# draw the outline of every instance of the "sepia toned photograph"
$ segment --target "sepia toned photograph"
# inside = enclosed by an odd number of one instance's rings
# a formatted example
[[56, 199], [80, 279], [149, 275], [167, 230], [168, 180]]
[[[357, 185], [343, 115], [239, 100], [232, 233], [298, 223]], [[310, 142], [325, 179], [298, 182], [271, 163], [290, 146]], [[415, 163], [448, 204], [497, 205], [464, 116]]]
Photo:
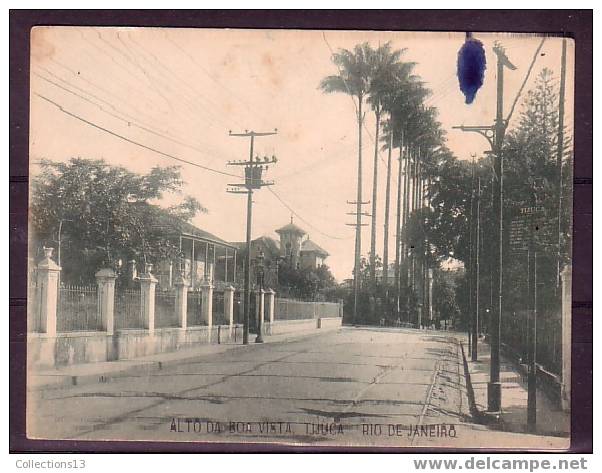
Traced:
[[29, 211], [28, 215], [26, 432], [28, 439], [175, 442], [330, 447], [380, 447], [565, 451], [571, 444], [571, 354], [575, 42], [569, 37], [526, 33], [139, 27], [37, 26], [30, 30]]

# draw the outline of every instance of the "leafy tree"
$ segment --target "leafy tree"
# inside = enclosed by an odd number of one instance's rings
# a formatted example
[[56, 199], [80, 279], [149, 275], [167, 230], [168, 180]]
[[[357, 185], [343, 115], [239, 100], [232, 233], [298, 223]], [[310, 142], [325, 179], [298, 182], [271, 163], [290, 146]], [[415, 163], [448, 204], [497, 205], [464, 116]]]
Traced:
[[460, 312], [455, 292], [456, 284], [451, 282], [448, 278], [444, 277], [441, 271], [435, 271], [433, 283], [433, 310], [436, 315], [437, 320], [457, 320]]
[[74, 158], [65, 163], [42, 161], [40, 174], [34, 178], [32, 184], [31, 205], [31, 229], [35, 245], [56, 247], [60, 244], [64, 279], [81, 283], [93, 281], [95, 271], [105, 265], [114, 265], [116, 261], [134, 259], [147, 263], [156, 263], [163, 259], [177, 257], [179, 250], [173, 237], [180, 225], [204, 209], [196, 199], [185, 195], [180, 204], [165, 209], [153, 203], [160, 200], [166, 192], [180, 193], [183, 184], [178, 166], [156, 167], [144, 175], [136, 174], [122, 167], [109, 165], [103, 160], [93, 160]]
[[314, 300], [328, 294], [331, 290], [337, 286], [335, 279], [327, 265], [322, 265], [316, 268], [306, 267], [294, 267], [285, 260], [279, 264], [278, 275], [278, 283], [280, 292], [287, 292], [293, 297]]
[[[561, 250], [562, 264], [570, 260], [571, 230], [572, 156], [568, 137], [563, 144], [557, 142], [558, 120], [558, 104], [557, 85], [550, 70], [543, 69], [534, 86], [526, 95], [517, 126], [506, 134], [504, 146], [504, 301], [505, 310], [522, 310], [528, 305], [527, 264], [526, 252], [516, 251], [509, 243], [510, 226], [518, 208], [532, 205], [536, 202], [545, 208], [546, 218], [539, 231], [541, 245], [538, 257], [539, 300], [542, 308], [545, 304], [555, 305], [556, 263], [558, 232], [558, 171], [555, 154], [560, 145], [563, 154], [562, 187], [564, 205], [561, 214]], [[425, 236], [436, 259], [441, 260], [451, 257], [462, 261], [470, 275], [470, 223], [471, 201], [477, 199], [476, 182], [481, 181], [480, 205], [480, 265], [481, 309], [489, 309], [495, 296], [490, 277], [497, 260], [487, 243], [496, 238], [497, 219], [493, 213], [493, 177], [491, 157], [480, 158], [475, 164], [459, 160], [444, 149], [437, 152], [438, 156], [424, 167], [431, 177], [429, 193], [432, 208], [423, 219]], [[468, 311], [468, 280], [464, 279], [457, 287], [457, 301], [463, 313]], [[414, 217], [404, 232], [406, 238], [420, 239], [420, 220]]]

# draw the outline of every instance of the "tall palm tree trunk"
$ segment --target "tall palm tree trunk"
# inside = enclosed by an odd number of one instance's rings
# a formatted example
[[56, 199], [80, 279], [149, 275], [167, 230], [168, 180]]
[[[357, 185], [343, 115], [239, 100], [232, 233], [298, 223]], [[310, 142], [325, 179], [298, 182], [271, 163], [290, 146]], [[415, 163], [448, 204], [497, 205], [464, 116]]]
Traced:
[[356, 224], [355, 247], [354, 282], [354, 321], [358, 322], [358, 304], [360, 284], [361, 244], [361, 229], [362, 189], [362, 123], [363, 119], [362, 114], [362, 106], [363, 98], [360, 94], [358, 97], [358, 164], [357, 187], [356, 212]]
[[370, 265], [370, 275], [371, 287], [374, 289], [376, 285], [376, 270], [375, 266], [376, 260], [376, 228], [377, 200], [378, 178], [378, 152], [380, 123], [380, 116], [381, 114], [379, 110], [375, 110], [376, 121], [374, 150], [373, 171], [372, 200], [371, 227]]
[[389, 236], [390, 191], [391, 177], [391, 166], [393, 142], [393, 131], [391, 128], [388, 147], [387, 170], [386, 184], [385, 207], [384, 227], [383, 250], [383, 282], [388, 285], [388, 264], [389, 266], [388, 258]]
[[[410, 177], [411, 155], [411, 148], [406, 146], [405, 160], [404, 185], [404, 195], [403, 216], [402, 223], [404, 229], [408, 219], [409, 208], [410, 186]], [[402, 250], [403, 248], [402, 259], [404, 264], [408, 256], [408, 248], [405, 242], [402, 239]], [[407, 277], [406, 282], [407, 284]]]
[[[405, 156], [404, 189], [403, 220], [403, 228], [405, 230], [408, 219], [409, 209], [410, 209], [409, 205], [411, 176], [412, 154], [412, 148], [407, 145]], [[406, 294], [405, 308], [409, 307], [409, 291], [407, 290], [409, 277], [408, 273], [409, 269], [408, 264], [408, 253], [409, 249], [407, 244], [402, 240], [402, 246], [403, 252], [402, 256], [403, 260], [403, 270], [402, 274], [403, 278], [401, 282]]]
[[[402, 159], [402, 151], [403, 147], [400, 143], [400, 150], [397, 185], [397, 208], [396, 231], [395, 256], [395, 266], [396, 312], [398, 318], [399, 316], [401, 291], [400, 288], [400, 261], [401, 221], [401, 208], [402, 202], [401, 198], [402, 180], [402, 170], [403, 164]], [[403, 134], [402, 139], [403, 141]]]

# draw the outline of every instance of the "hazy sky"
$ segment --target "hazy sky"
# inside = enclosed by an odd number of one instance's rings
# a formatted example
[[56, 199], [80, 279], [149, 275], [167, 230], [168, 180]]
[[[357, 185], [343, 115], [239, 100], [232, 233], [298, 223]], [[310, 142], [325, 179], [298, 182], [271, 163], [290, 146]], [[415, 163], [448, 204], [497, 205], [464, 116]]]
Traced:
[[[415, 70], [434, 92], [426, 104], [437, 107], [451, 149], [462, 160], [489, 148], [485, 140], [477, 135], [450, 129], [453, 125], [492, 124], [495, 112], [495, 57], [490, 47], [499, 39], [517, 70], [505, 73], [506, 114], [517, 93], [541, 38], [527, 35], [474, 34], [485, 46], [488, 64], [484, 84], [472, 105], [466, 105], [455, 76], [457, 53], [465, 38], [464, 33], [428, 33], [271, 30], [42, 27], [32, 31], [31, 120], [30, 160], [44, 158], [63, 161], [71, 157], [98, 158], [144, 173], [154, 166], [179, 164], [172, 159], [127, 141], [64, 113], [69, 112], [114, 133], [176, 157], [225, 172], [240, 173], [240, 169], [226, 165], [226, 161], [248, 158], [249, 139], [228, 137], [228, 130], [278, 131], [278, 135], [256, 139], [257, 155], [277, 155], [278, 163], [270, 168], [267, 177], [277, 182], [273, 189], [300, 217], [294, 219], [314, 241], [331, 253], [327, 261], [338, 279], [349, 278], [353, 264], [354, 228], [344, 225], [354, 220], [345, 213], [354, 211], [345, 200], [356, 200], [357, 130], [352, 99], [342, 94], [326, 95], [317, 89], [321, 78], [336, 73], [329, 48], [351, 48], [359, 42], [368, 41], [375, 47], [390, 40], [394, 48], [406, 48], [404, 59], [418, 63]], [[245, 239], [246, 197], [226, 193], [227, 184], [238, 180], [182, 163], [185, 192], [197, 198], [210, 211], [195, 218], [194, 224], [231, 242]], [[274, 230], [290, 221], [291, 212], [266, 188], [254, 197], [253, 237], [267, 235], [277, 238]], [[525, 89], [526, 93], [543, 66], [559, 73], [561, 39], [547, 38]], [[371, 200], [374, 117], [368, 110], [364, 135], [364, 200]], [[380, 153], [377, 252], [382, 253], [386, 153]], [[572, 129], [573, 83], [573, 43], [568, 40], [567, 123]], [[363, 229], [362, 254], [369, 252], [370, 228]], [[394, 251], [394, 232], [392, 224], [390, 254]], [[510, 127], [516, 124], [520, 109], [514, 113]], [[392, 178], [392, 203], [396, 192]], [[394, 177], [398, 167], [396, 161], [392, 170]], [[168, 196], [169, 203], [179, 197]]]

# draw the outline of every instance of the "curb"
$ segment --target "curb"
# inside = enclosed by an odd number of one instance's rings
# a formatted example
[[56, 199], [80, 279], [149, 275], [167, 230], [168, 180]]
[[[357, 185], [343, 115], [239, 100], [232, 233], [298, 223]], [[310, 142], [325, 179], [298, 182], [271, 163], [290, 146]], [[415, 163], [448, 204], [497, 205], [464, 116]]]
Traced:
[[484, 425], [501, 426], [501, 418], [499, 415], [479, 410], [476, 403], [474, 393], [474, 389], [472, 384], [471, 377], [464, 348], [464, 342], [459, 342], [462, 354], [465, 376], [466, 379], [467, 395], [470, 407], [469, 407], [471, 414], [476, 422]]

